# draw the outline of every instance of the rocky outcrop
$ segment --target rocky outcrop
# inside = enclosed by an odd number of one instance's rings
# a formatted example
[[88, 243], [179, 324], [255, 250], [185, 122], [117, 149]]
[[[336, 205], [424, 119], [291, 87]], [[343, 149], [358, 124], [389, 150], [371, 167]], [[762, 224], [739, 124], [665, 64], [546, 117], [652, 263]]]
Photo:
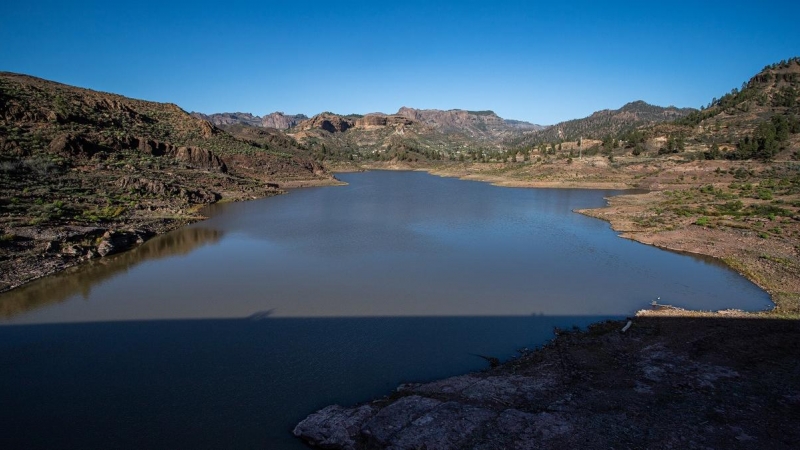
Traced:
[[281, 112], [274, 112], [261, 117], [253, 114], [240, 112], [207, 114], [192, 112], [193, 116], [207, 121], [214, 125], [220, 126], [241, 124], [255, 127], [259, 127], [281, 129], [287, 129], [295, 126], [300, 122], [309, 119], [306, 115], [302, 114], [288, 115]]
[[355, 448], [356, 440], [363, 424], [375, 414], [376, 410], [367, 404], [356, 408], [349, 409], [336, 405], [332, 405], [308, 417], [295, 427], [293, 432], [295, 436], [302, 437], [307, 440], [322, 448], [331, 448], [351, 450]]
[[355, 120], [354, 125], [357, 128], [381, 127], [384, 126], [402, 126], [414, 124], [414, 121], [406, 117], [399, 115], [369, 114]]
[[123, 176], [117, 181], [116, 185], [124, 190], [157, 197], [173, 197], [183, 199], [186, 203], [197, 204], [202, 204], [213, 203], [217, 201], [221, 198], [221, 194], [205, 189], [187, 189], [177, 185], [165, 183], [161, 181], [149, 179], [142, 177]]
[[138, 141], [138, 150], [154, 156], [170, 156], [185, 163], [190, 166], [223, 173], [227, 173], [228, 169], [225, 162], [211, 151], [196, 147], [177, 147], [171, 144], [152, 140], [142, 139]]
[[542, 126], [520, 121], [503, 119], [492, 111], [470, 111], [458, 109], [446, 110], [427, 109], [425, 110], [403, 107], [397, 111], [397, 116], [401, 116], [426, 125], [444, 132], [453, 132], [466, 133], [473, 137], [488, 139], [494, 139], [504, 137], [511, 134], [517, 134], [521, 132], [542, 129]]
[[405, 385], [398, 388], [402, 397], [382, 407], [378, 405], [365, 405], [350, 409], [334, 406], [328, 407], [311, 415], [295, 427], [294, 434], [315, 445], [336, 449], [381, 448], [415, 449], [422, 448], [452, 449], [471, 448], [493, 430], [509, 429], [532, 438], [537, 435], [554, 436], [572, 431], [572, 425], [557, 415], [550, 414], [538, 415], [515, 409], [543, 396], [542, 392], [554, 384], [549, 378], [514, 376], [509, 377], [468, 375], [421, 385]]
[[307, 130], [320, 129], [332, 133], [343, 132], [353, 127], [354, 126], [354, 122], [341, 116], [329, 113], [323, 113], [302, 122], [297, 126], [301, 130]]
[[301, 122], [308, 119], [307, 115], [302, 114], [290, 115], [286, 115], [282, 112], [273, 112], [273, 113], [266, 115], [261, 118], [261, 126], [263, 127], [281, 129], [287, 129], [295, 126]]
[[153, 234], [141, 230], [121, 231], [113, 231], [109, 230], [103, 235], [100, 242], [97, 247], [97, 253], [102, 257], [125, 251], [136, 245], [142, 244], [146, 239], [150, 238]]
[[800, 437], [794, 412], [800, 404], [797, 386], [791, 383], [800, 366], [795, 351], [800, 342], [800, 326], [792, 321], [732, 318], [731, 312], [705, 313], [709, 318], [682, 317], [680, 311], [655, 311], [639, 314], [622, 333], [624, 322], [605, 322], [591, 326], [586, 332], [560, 332], [553, 342], [490, 370], [422, 384], [401, 385], [391, 396], [349, 409], [334, 405], [320, 410], [298, 424], [293, 433], [313, 445], [331, 449], [455, 449], [628, 448], [789, 448]]
[[180, 147], [167, 143], [151, 140], [128, 137], [121, 137], [104, 138], [98, 143], [81, 134], [67, 134], [59, 135], [51, 141], [48, 148], [49, 152], [69, 157], [89, 158], [102, 151], [112, 151], [130, 148], [138, 148], [139, 150], [154, 156], [168, 156], [185, 163], [191, 167], [226, 173], [228, 169], [226, 163], [211, 151], [197, 147]]
[[102, 149], [101, 147], [84, 136], [79, 134], [68, 134], [57, 135], [50, 143], [47, 150], [52, 153], [67, 157], [89, 158]]
[[217, 156], [212, 153], [211, 151], [196, 147], [178, 147], [175, 151], [174, 155], [175, 159], [182, 161], [194, 167], [217, 171], [224, 173], [228, 171], [225, 162]]
[[252, 126], [261, 126], [261, 118], [252, 114], [239, 112], [229, 113], [218, 113], [206, 115], [206, 114], [196, 112], [192, 112], [191, 115], [193, 116], [207, 121], [214, 125], [218, 126], [223, 125], [244, 124]]

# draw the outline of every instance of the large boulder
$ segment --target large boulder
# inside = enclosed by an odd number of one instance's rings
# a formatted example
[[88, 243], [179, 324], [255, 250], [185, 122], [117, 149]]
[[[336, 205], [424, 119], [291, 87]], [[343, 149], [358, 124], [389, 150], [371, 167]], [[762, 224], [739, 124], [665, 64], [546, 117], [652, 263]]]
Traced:
[[120, 231], [114, 231], [110, 230], [103, 235], [100, 242], [97, 247], [97, 253], [101, 256], [107, 256], [127, 250], [142, 243], [147, 239], [152, 236], [152, 233], [140, 230]]

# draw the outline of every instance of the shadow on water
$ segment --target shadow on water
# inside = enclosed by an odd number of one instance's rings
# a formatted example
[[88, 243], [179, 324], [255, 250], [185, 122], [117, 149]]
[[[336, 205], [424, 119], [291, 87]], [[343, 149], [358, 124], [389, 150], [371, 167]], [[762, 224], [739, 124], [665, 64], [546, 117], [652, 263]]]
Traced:
[[117, 255], [90, 261], [52, 276], [45, 277], [3, 294], [0, 297], [0, 318], [10, 318], [22, 313], [51, 304], [62, 302], [77, 294], [85, 298], [89, 296], [92, 288], [145, 262], [189, 253], [202, 246], [219, 241], [223, 235], [223, 231], [197, 227], [185, 227], [154, 238], [134, 249]]
[[[0, 435], [0, 447], [34, 449], [97, 448], [260, 448], [301, 449], [306, 447], [289, 432], [304, 416], [328, 404], [350, 405], [389, 393], [401, 382], [431, 380], [485, 368], [487, 363], [473, 354], [513, 357], [515, 345], [539, 345], [552, 336], [553, 326], [564, 328], [601, 321], [607, 317], [517, 317], [355, 318], [273, 319], [267, 313], [244, 319], [160, 321], [0, 326], [0, 417], [5, 431]], [[756, 394], [759, 404], [774, 405], [741, 414], [768, 414], [767, 420], [796, 434], [796, 427], [785, 427], [797, 413], [787, 401], [798, 388], [796, 348], [800, 343], [800, 320], [644, 317], [638, 320], [625, 354], [636, 356], [641, 339], [664, 339], [670, 351], [694, 359], [710, 359], [743, 375], [736, 379], [743, 398]], [[610, 351], [598, 343], [594, 351]], [[608, 360], [619, 360], [615, 353]]]
[[1, 448], [305, 448], [289, 433], [295, 423], [314, 410], [333, 403], [352, 404], [387, 394], [402, 382], [431, 380], [485, 368], [488, 363], [474, 354], [510, 359], [521, 345], [533, 347], [552, 337], [553, 327], [584, 326], [608, 317], [547, 317], [320, 318], [302, 319], [270, 318], [268, 312], [245, 319], [156, 321], [0, 326], [0, 419], [5, 430], [0, 437]]

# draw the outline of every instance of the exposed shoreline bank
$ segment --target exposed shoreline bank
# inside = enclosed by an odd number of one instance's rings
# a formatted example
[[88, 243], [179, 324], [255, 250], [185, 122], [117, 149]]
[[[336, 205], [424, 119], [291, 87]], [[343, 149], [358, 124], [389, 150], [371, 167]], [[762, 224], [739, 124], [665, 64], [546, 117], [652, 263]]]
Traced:
[[800, 342], [800, 321], [775, 319], [753, 320], [753, 315], [737, 311], [699, 312], [667, 308], [640, 312], [629, 321], [609, 321], [590, 325], [586, 331], [556, 331], [556, 337], [542, 347], [491, 369], [421, 384], [404, 384], [384, 398], [351, 407], [329, 406], [309, 416], [297, 425], [293, 434], [313, 445], [333, 449], [364, 449], [383, 448], [496, 449], [649, 447], [668, 448], [792, 448], [798, 437], [796, 412], [800, 402], [800, 386], [789, 382], [800, 366], [793, 353]]

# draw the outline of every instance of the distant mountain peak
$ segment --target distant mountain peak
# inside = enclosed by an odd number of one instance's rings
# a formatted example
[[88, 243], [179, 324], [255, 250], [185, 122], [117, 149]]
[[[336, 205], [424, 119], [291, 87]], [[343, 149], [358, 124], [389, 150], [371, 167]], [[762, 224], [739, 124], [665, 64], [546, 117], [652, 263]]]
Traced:
[[587, 117], [561, 122], [547, 129], [536, 133], [526, 139], [532, 143], [576, 140], [581, 137], [600, 139], [607, 135], [635, 129], [642, 126], [671, 121], [685, 117], [698, 110], [691, 108], [663, 107], [650, 104], [642, 100], [637, 100], [627, 103], [618, 109], [604, 109], [593, 113]]
[[465, 132], [471, 136], [492, 139], [511, 133], [516, 133], [527, 130], [532, 131], [543, 129], [543, 126], [516, 120], [507, 120], [500, 117], [492, 110], [479, 110], [475, 111], [460, 109], [441, 110], [437, 109], [417, 109], [404, 106], [398, 110], [397, 114], [441, 130], [445, 132]]
[[288, 115], [283, 112], [274, 112], [261, 117], [250, 113], [234, 112], [207, 114], [192, 112], [193, 116], [206, 120], [217, 126], [242, 124], [256, 127], [260, 127], [282, 129], [287, 129], [295, 126], [302, 121], [309, 118], [303, 114]]

